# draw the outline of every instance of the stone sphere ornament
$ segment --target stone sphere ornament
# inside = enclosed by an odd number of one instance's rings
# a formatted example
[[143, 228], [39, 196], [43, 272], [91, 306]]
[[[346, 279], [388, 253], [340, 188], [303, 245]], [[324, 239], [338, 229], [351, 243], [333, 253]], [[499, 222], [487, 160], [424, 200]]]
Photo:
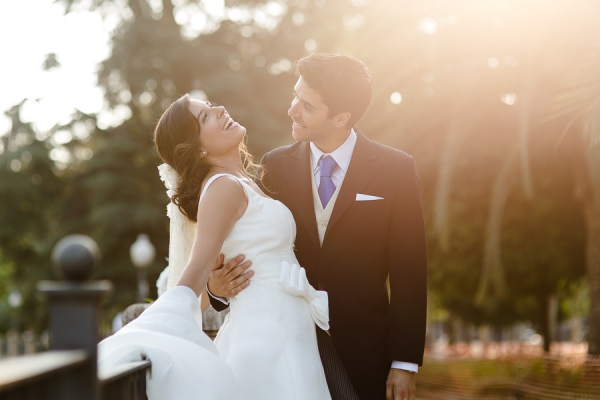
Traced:
[[73, 234], [62, 238], [54, 247], [51, 255], [55, 271], [59, 277], [69, 281], [80, 282], [84, 281], [90, 277], [96, 264], [100, 257], [100, 249], [94, 240], [88, 236], [80, 234]]

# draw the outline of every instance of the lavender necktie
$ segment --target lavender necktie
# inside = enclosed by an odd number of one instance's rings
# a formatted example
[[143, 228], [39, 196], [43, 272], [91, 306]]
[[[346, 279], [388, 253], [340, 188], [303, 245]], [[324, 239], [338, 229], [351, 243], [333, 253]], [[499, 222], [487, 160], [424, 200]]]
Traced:
[[332, 180], [332, 175], [334, 171], [337, 166], [337, 164], [333, 158], [329, 156], [324, 156], [319, 159], [320, 171], [320, 184], [318, 190], [319, 197], [321, 201], [323, 208], [325, 208], [332, 196], [336, 189], [336, 187]]

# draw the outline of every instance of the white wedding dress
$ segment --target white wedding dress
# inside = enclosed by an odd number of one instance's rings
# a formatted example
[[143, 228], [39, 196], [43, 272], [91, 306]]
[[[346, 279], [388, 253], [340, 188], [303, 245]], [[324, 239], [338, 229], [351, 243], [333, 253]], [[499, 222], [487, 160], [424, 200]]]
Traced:
[[[296, 229], [292, 214], [282, 203], [261, 195], [242, 180], [230, 175], [244, 188], [248, 201], [247, 209], [236, 223], [224, 243], [221, 252], [227, 256], [225, 262], [239, 254], [244, 254], [252, 263], [253, 276], [250, 285], [230, 300], [230, 311], [213, 344], [201, 330], [201, 317], [198, 302], [192, 290], [186, 287], [175, 287], [168, 290], [139, 317], [119, 331], [99, 344], [99, 369], [136, 359], [143, 352], [152, 362], [152, 378], [148, 380], [148, 400], [186, 399], [269, 400], [331, 400], [318, 350], [315, 324], [327, 329], [328, 320], [327, 297], [325, 292], [312, 290], [315, 295], [309, 300], [286, 291], [279, 281], [282, 262], [297, 263], [293, 251]], [[218, 174], [209, 179], [200, 198], [200, 202], [213, 181], [225, 174]]]

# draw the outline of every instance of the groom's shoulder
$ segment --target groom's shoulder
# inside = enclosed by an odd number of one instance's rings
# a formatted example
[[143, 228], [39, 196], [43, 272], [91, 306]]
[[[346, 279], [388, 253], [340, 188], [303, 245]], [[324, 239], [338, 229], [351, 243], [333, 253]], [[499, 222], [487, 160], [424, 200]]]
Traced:
[[275, 160], [280, 160], [281, 156], [293, 154], [298, 148], [302, 142], [296, 142], [289, 145], [284, 145], [276, 148], [266, 153], [263, 157], [263, 162], [275, 162]]
[[375, 141], [367, 138], [370, 143], [372, 151], [376, 153], [387, 163], [395, 164], [396, 165], [401, 164], [405, 164], [411, 161], [413, 158], [412, 156], [404, 151], [398, 149]]
[[374, 145], [377, 147], [380, 152], [394, 159], [403, 160], [409, 159], [412, 156], [404, 151], [401, 150], [396, 148], [373, 141]]

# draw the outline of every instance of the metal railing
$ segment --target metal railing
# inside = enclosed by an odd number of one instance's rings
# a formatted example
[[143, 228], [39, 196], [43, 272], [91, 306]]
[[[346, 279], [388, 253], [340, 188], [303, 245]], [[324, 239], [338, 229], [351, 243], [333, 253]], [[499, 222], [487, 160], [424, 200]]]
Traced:
[[109, 281], [84, 282], [90, 275], [99, 254], [97, 246], [91, 239], [82, 235], [73, 235], [65, 238], [58, 243], [53, 253], [53, 259], [58, 269], [64, 277], [65, 281], [43, 281], [38, 284], [38, 290], [46, 296], [49, 305], [50, 335], [49, 351], [41, 353], [0, 359], [0, 400], [146, 400], [146, 378], [152, 369], [150, 361], [144, 359], [115, 367], [98, 375], [97, 366], [97, 345], [99, 337], [98, 308], [100, 301], [113, 289]]
[[22, 333], [13, 331], [9, 331], [4, 335], [0, 335], [0, 359], [4, 357], [21, 355], [32, 354], [48, 349], [48, 339], [46, 334], [36, 338], [31, 331]]
[[101, 388], [101, 392], [102, 400], [143, 400], [147, 399], [146, 394], [146, 379], [151, 367], [151, 362], [148, 360], [133, 362], [117, 366], [108, 371], [100, 373], [98, 377]]

